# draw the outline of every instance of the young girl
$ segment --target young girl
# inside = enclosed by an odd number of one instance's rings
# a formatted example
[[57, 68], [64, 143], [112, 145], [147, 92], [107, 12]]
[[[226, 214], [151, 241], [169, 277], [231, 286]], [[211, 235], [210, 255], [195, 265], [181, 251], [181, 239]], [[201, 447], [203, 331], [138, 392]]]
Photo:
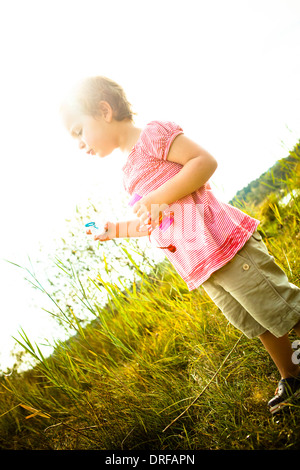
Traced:
[[132, 196], [131, 203], [136, 218], [130, 221], [105, 223], [105, 232], [94, 236], [95, 240], [105, 241], [121, 237], [147, 236], [164, 252], [191, 291], [201, 285], [231, 323], [249, 338], [259, 337], [278, 368], [281, 378], [275, 395], [269, 402], [269, 409], [273, 413], [300, 395], [300, 370], [297, 359], [292, 360], [293, 350], [287, 334], [292, 328], [300, 336], [300, 289], [289, 283], [287, 277], [270, 256], [257, 229], [260, 222], [232, 206], [219, 201], [213, 194], [208, 181], [218, 166], [215, 159], [202, 147], [185, 136], [181, 127], [172, 122], [152, 121], [142, 130], [134, 125], [131, 107], [122, 88], [110, 79], [100, 76], [85, 79], [79, 83], [62, 105], [62, 114], [65, 125], [72, 136], [78, 140], [79, 148], [90, 154], [103, 158], [118, 148], [128, 157], [123, 168], [124, 185], [127, 192]]

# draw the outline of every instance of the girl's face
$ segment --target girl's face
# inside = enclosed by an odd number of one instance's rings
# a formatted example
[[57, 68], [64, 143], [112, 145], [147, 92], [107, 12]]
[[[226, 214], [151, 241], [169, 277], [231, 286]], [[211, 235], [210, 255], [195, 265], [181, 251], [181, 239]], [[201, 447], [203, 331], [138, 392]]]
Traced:
[[79, 148], [86, 151], [87, 154], [101, 156], [99, 157], [104, 157], [112, 153], [113, 150], [118, 147], [117, 141], [113, 131], [113, 125], [111, 125], [111, 119], [107, 114], [95, 117], [88, 115], [80, 115], [69, 120], [67, 127], [72, 137], [74, 137], [78, 142]]

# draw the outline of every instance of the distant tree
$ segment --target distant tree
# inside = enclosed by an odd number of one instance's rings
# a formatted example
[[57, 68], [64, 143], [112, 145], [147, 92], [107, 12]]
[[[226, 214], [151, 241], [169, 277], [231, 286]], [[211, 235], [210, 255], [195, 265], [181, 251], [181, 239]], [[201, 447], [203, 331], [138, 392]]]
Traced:
[[274, 192], [280, 193], [280, 192], [287, 188], [290, 173], [295, 171], [300, 160], [300, 140], [286, 158], [278, 160], [272, 167], [258, 178], [249, 183], [247, 186], [238, 191], [234, 197], [230, 202], [233, 205], [238, 207], [242, 204], [253, 204], [258, 205], [263, 202], [268, 195]]

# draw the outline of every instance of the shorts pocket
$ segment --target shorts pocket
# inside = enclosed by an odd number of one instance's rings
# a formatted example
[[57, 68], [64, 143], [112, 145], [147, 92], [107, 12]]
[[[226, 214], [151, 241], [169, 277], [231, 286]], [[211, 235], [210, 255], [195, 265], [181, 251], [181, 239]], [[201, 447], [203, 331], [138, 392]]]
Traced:
[[257, 241], [262, 241], [262, 237], [260, 233], [257, 231], [255, 231], [252, 235], [253, 238]]
[[250, 257], [247, 257], [247, 253], [242, 250], [242, 256], [238, 253], [232, 260], [219, 270], [214, 273], [215, 280], [222, 286], [224, 290], [228, 292], [239, 301], [240, 297], [245, 294], [248, 295], [253, 296], [263, 280], [263, 278]]

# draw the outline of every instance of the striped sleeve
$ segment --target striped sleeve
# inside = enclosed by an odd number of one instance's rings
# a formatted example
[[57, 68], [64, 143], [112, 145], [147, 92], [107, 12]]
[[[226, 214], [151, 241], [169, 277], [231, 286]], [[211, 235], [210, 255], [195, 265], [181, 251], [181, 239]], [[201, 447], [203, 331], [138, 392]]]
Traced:
[[145, 141], [144, 142], [146, 148], [149, 153], [150, 150], [151, 156], [159, 159], [166, 160], [171, 146], [174, 140], [178, 135], [183, 133], [182, 128], [174, 122], [164, 121], [152, 121], [147, 127], [144, 137]]

